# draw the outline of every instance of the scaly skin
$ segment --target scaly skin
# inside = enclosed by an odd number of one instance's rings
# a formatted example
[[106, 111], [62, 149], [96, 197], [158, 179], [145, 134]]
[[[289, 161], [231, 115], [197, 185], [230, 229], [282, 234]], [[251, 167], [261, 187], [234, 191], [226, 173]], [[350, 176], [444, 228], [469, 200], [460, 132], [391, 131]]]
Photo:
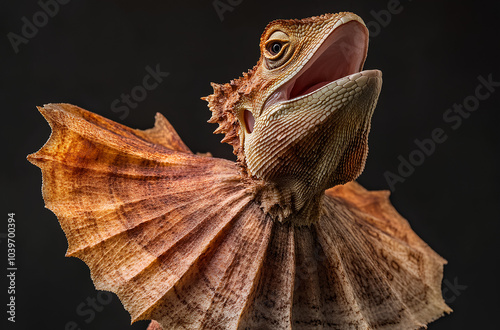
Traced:
[[381, 87], [381, 72], [376, 70], [361, 71], [367, 53], [368, 31], [359, 17], [351, 13], [340, 13], [298, 20], [279, 20], [269, 24], [261, 38], [261, 57], [257, 65], [241, 78], [224, 85], [213, 84], [215, 93], [206, 98], [213, 113], [211, 121], [219, 123], [218, 132], [227, 134], [223, 140], [234, 146], [237, 162], [193, 154], [164, 117], [157, 114], [154, 128], [143, 131], [129, 128], [70, 104], [49, 104], [39, 109], [52, 128], [52, 133], [45, 146], [27, 158], [43, 170], [43, 197], [47, 207], [56, 214], [68, 240], [67, 256], [79, 257], [88, 265], [95, 288], [115, 292], [134, 321], [144, 319], [154, 320], [149, 329], [295, 329], [417, 329], [450, 311], [440, 292], [444, 260], [417, 236], [392, 206], [385, 191], [369, 192], [353, 181], [361, 172], [365, 162], [370, 121]]
[[[269, 24], [262, 35], [260, 45], [261, 57], [257, 65], [243, 77], [225, 85], [213, 84], [215, 93], [207, 98], [213, 114], [210, 122], [218, 122], [220, 126], [216, 133], [226, 133], [225, 141], [233, 145], [241, 165], [251, 177], [265, 181], [260, 198], [264, 209], [280, 221], [290, 219], [300, 225], [317, 221], [320, 200], [325, 189], [354, 180], [363, 170], [368, 148], [367, 141], [371, 118], [381, 87], [381, 72], [377, 70], [361, 71], [368, 47], [368, 32], [360, 17], [351, 13], [339, 13], [299, 20], [278, 20]], [[323, 65], [333, 71], [333, 75], [324, 74], [311, 82], [306, 80], [305, 85], [327, 80], [328, 84], [304, 95], [290, 99], [286, 96], [279, 96], [280, 91], [293, 92], [293, 82], [314, 65], [317, 56], [329, 48], [333, 58]], [[281, 52], [273, 55], [270, 48], [275, 43], [281, 43]], [[251, 133], [245, 118], [245, 111], [248, 119], [253, 117], [254, 125]], [[351, 70], [341, 69], [350, 61]]]

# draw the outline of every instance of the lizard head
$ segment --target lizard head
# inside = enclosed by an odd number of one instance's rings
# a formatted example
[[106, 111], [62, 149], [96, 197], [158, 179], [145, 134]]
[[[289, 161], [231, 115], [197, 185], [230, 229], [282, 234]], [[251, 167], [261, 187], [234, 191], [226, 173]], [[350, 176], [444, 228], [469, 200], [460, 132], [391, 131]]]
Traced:
[[206, 98], [213, 115], [209, 122], [220, 123], [216, 133], [226, 133], [223, 141], [232, 144], [240, 164], [251, 177], [274, 183], [285, 191], [289, 188], [308, 195], [320, 192], [327, 188], [353, 180], [362, 172], [367, 154], [367, 141], [371, 117], [382, 85], [381, 71], [376, 70], [362, 71], [368, 48], [368, 31], [361, 18], [353, 13], [338, 13], [298, 20], [277, 20], [270, 23], [263, 32], [260, 43], [261, 56], [256, 66], [242, 77], [224, 85], [212, 84], [215, 93]]

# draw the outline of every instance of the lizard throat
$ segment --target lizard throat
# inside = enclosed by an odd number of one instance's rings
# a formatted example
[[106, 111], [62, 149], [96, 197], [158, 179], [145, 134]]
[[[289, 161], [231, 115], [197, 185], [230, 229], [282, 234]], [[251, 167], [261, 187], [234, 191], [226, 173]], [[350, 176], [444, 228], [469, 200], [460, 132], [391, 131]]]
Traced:
[[317, 91], [321, 88], [337, 80], [361, 71], [366, 57], [368, 41], [368, 33], [366, 28], [360, 23], [356, 21], [349, 21], [332, 31], [312, 57], [296, 75], [282, 86], [277, 89], [266, 101], [264, 108], [267, 108], [275, 104], [299, 98], [303, 96]]

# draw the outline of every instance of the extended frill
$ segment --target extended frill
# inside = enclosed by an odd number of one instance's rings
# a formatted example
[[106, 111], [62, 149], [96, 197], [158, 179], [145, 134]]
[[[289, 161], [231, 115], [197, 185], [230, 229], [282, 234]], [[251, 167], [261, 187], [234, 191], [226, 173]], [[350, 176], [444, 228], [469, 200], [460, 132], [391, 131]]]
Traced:
[[40, 109], [52, 128], [51, 137], [42, 149], [27, 158], [43, 171], [43, 194], [46, 206], [56, 214], [68, 240], [67, 255], [80, 258], [88, 265], [96, 288], [116, 293], [134, 320], [151, 319], [158, 321], [164, 329], [412, 329], [421, 327], [450, 310], [441, 297], [442, 268], [445, 261], [424, 243], [390, 204], [387, 192], [369, 192], [354, 182], [327, 190], [321, 204], [321, 217], [310, 226], [296, 226], [289, 222], [277, 222], [264, 212], [255, 198], [260, 185], [241, 174], [234, 162], [192, 154], [165, 118], [158, 114], [154, 129], [143, 131], [131, 129], [69, 104], [50, 104]]

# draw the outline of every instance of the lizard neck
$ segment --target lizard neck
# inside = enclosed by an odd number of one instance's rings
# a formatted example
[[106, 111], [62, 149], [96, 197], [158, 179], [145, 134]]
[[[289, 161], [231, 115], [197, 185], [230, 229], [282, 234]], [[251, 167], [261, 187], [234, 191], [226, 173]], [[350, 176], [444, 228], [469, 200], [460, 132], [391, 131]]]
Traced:
[[275, 221], [284, 222], [289, 221], [298, 226], [309, 225], [314, 223], [319, 219], [320, 213], [320, 206], [324, 193], [323, 191], [317, 192], [312, 191], [310, 186], [302, 184], [298, 181], [284, 181], [280, 182], [272, 182], [261, 183], [256, 191], [256, 200], [260, 205], [264, 212], [270, 215]]

